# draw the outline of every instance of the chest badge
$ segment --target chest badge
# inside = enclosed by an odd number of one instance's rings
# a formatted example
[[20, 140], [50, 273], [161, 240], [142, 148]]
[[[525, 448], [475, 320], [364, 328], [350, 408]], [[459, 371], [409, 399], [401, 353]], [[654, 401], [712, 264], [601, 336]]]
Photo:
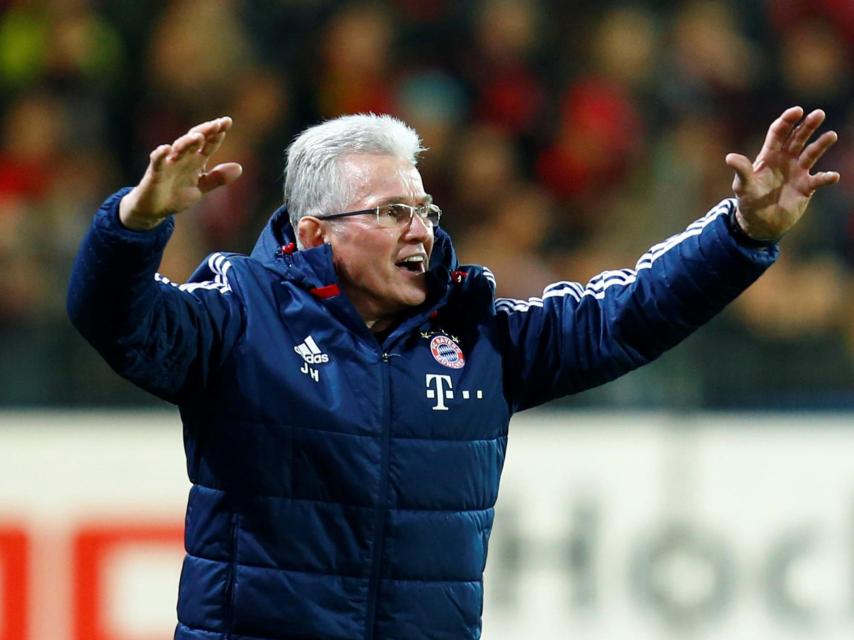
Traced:
[[452, 369], [461, 369], [465, 364], [465, 359], [462, 350], [455, 341], [445, 335], [435, 335], [430, 342], [430, 349], [434, 358], [439, 364]]

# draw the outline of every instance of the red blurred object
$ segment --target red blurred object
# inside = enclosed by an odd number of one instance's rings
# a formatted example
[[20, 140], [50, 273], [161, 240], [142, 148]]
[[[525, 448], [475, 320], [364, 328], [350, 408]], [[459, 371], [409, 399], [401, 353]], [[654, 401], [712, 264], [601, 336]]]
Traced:
[[570, 198], [604, 188], [622, 175], [631, 157], [642, 145], [644, 134], [642, 123], [629, 95], [618, 86], [597, 78], [589, 78], [579, 82], [569, 89], [562, 102], [560, 130], [556, 142], [538, 157], [537, 170], [544, 184], [559, 197]]
[[46, 193], [50, 185], [52, 177], [46, 170], [42, 162], [18, 159], [0, 156], [0, 198], [7, 197], [20, 197], [28, 199], [39, 199]]
[[816, 20], [823, 20], [831, 28], [835, 28], [850, 45], [854, 46], [854, 1], [850, 0], [770, 0], [767, 6], [772, 21], [779, 31], [787, 31], [802, 26], [805, 21]]
[[183, 548], [184, 526], [162, 525], [117, 526], [109, 523], [91, 525], [80, 530], [74, 541], [74, 578], [75, 582], [73, 640], [121, 640], [106, 625], [104, 620], [105, 602], [109, 595], [105, 590], [103, 569], [108, 566], [110, 553], [125, 546], [164, 546], [168, 548]]
[[28, 640], [30, 636], [28, 628], [29, 594], [28, 567], [29, 543], [26, 532], [18, 528], [6, 527], [0, 530], [0, 594], [2, 594], [2, 609], [0, 609], [0, 640]]
[[483, 75], [487, 80], [479, 89], [480, 99], [476, 109], [479, 119], [511, 133], [521, 133], [531, 129], [540, 115], [544, 102], [544, 93], [534, 74], [521, 65], [499, 67]]

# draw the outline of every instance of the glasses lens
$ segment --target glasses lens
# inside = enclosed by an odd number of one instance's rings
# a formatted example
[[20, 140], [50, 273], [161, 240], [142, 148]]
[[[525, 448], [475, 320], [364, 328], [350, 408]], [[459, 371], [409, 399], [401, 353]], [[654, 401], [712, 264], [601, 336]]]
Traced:
[[419, 210], [419, 214], [430, 223], [430, 225], [434, 227], [438, 226], [441, 216], [441, 209], [435, 205], [431, 204], [423, 207], [424, 213]]
[[411, 209], [405, 205], [399, 204], [391, 204], [379, 207], [377, 218], [379, 225], [385, 227], [393, 227], [404, 226], [409, 220], [411, 216]]
[[387, 227], [404, 227], [409, 224], [413, 214], [417, 214], [424, 224], [433, 227], [438, 226], [441, 215], [441, 210], [436, 206], [432, 204], [415, 207], [403, 204], [392, 204], [379, 207], [377, 214], [377, 219], [380, 226]]

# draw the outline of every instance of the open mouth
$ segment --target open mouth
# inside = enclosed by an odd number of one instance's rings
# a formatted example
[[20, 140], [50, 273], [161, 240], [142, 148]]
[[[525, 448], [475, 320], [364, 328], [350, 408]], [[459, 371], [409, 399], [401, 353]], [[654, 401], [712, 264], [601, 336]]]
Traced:
[[414, 274], [422, 274], [426, 272], [426, 258], [422, 255], [415, 255], [395, 263], [398, 268], [404, 271]]

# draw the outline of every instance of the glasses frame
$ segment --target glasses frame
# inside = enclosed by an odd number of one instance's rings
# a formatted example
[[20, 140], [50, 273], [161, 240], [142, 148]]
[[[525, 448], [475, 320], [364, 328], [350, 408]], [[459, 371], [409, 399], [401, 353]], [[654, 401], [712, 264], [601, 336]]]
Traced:
[[432, 203], [421, 205], [409, 205], [402, 203], [387, 203], [367, 209], [347, 212], [337, 213], [316, 217], [321, 220], [337, 219], [359, 215], [374, 214], [377, 222], [377, 226], [383, 228], [394, 228], [383, 225], [380, 221], [380, 210], [391, 206], [408, 208], [410, 214], [409, 219], [406, 224], [399, 228], [404, 228], [411, 224], [417, 210], [432, 211], [436, 212], [437, 218], [435, 225], [430, 221], [426, 214], [424, 215], [418, 214], [419, 219], [427, 228], [432, 229], [438, 227], [441, 219], [442, 211], [438, 206]]

